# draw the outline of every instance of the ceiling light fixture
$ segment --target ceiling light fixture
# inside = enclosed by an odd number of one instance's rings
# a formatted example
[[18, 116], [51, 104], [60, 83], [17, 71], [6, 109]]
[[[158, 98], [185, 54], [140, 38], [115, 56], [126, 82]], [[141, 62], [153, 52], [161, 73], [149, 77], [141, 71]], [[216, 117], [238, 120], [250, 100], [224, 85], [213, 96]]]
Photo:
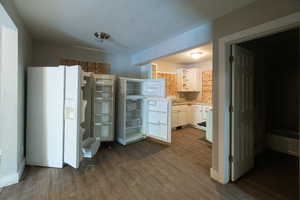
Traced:
[[111, 37], [108, 33], [102, 32], [96, 32], [95, 31], [94, 36], [102, 42], [105, 40], [111, 39], [109, 38]]
[[198, 59], [204, 54], [201, 52], [193, 52], [195, 53], [191, 53], [190, 56], [194, 59]]

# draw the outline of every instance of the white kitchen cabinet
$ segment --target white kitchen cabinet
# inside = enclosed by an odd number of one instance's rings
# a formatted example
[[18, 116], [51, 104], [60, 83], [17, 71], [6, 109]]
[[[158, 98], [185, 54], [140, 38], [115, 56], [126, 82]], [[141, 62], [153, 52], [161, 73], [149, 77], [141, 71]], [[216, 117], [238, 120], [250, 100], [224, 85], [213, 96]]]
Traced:
[[180, 126], [184, 126], [190, 124], [191, 119], [190, 106], [186, 105], [176, 105], [172, 107], [172, 128], [174, 128]]
[[188, 121], [187, 123], [188, 119], [187, 121], [187, 106], [180, 106], [179, 113], [179, 115], [178, 126], [182, 126], [187, 125]]
[[197, 128], [199, 128], [205, 131], [207, 127], [199, 126], [199, 123], [203, 122], [207, 122], [208, 124], [209, 116], [209, 111], [211, 111], [212, 107], [208, 105], [203, 105], [197, 104], [195, 105], [176, 105], [172, 107], [172, 128], [175, 128], [179, 126], [192, 125]]
[[195, 126], [198, 126], [198, 123], [201, 122], [201, 109], [200, 105], [191, 105], [191, 114], [192, 118], [191, 120], [191, 124]]
[[181, 68], [177, 70], [177, 86], [178, 92], [200, 92], [202, 88], [201, 75], [201, 70], [196, 68]]
[[176, 128], [178, 126], [179, 116], [179, 112], [177, 110], [173, 110], [172, 108], [171, 124], [171, 127], [174, 128]]

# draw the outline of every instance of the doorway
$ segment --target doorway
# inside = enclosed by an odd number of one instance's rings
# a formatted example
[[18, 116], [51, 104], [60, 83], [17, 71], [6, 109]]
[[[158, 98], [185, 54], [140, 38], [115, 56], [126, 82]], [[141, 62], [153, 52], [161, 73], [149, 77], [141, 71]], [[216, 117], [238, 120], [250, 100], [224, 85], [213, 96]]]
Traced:
[[171, 125], [174, 133], [178, 129], [183, 129], [188, 127], [192, 127], [204, 133], [205, 134], [201, 137], [211, 143], [212, 143], [212, 78], [212, 50], [213, 46], [211, 43], [204, 45], [155, 60], [154, 60], [149, 64], [142, 66], [142, 78], [151, 78], [155, 79], [160, 78], [165, 79], [166, 85], [166, 94], [172, 101], [172, 108]]
[[[236, 181], [240, 183], [246, 180], [253, 181], [258, 185], [275, 193], [273, 194], [286, 199], [298, 199], [299, 185], [298, 181], [299, 173], [299, 166], [298, 161], [299, 153], [299, 147], [298, 143], [299, 137], [299, 61], [299, 27], [264, 37], [232, 45], [231, 57], [232, 77], [231, 142], [231, 181]], [[279, 175], [284, 172], [283, 176]], [[292, 183], [287, 185], [287, 182]]]
[[[141, 66], [141, 76], [145, 79], [156, 79], [160, 78], [165, 79], [166, 85], [166, 94], [168, 98], [172, 100], [171, 122], [172, 132], [172, 145], [176, 146], [183, 141], [189, 141], [184, 145], [188, 146], [192, 143], [207, 146], [211, 148], [213, 140], [212, 131], [212, 114], [213, 110], [212, 103], [212, 94], [213, 82], [212, 53], [213, 47], [212, 43], [200, 46], [151, 61], [151, 63]], [[210, 163], [211, 157], [211, 153], [208, 153], [209, 160], [205, 160]]]
[[230, 166], [230, 117], [231, 89], [230, 56], [230, 47], [231, 45], [278, 33], [295, 27], [299, 27], [300, 19], [300, 12], [290, 15], [249, 28], [220, 38], [216, 44], [217, 53], [216, 58], [218, 69], [216, 71], [217, 81], [214, 91], [217, 93], [213, 96], [217, 97], [214, 105], [215, 109], [214, 126], [213, 160], [214, 165], [211, 171], [211, 177], [221, 183], [225, 184], [230, 182], [231, 167]]

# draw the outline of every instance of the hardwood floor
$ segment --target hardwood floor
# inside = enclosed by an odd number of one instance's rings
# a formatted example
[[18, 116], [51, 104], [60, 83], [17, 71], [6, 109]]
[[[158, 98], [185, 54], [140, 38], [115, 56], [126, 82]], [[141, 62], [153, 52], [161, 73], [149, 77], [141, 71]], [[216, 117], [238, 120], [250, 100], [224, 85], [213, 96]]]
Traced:
[[299, 162], [297, 157], [296, 157], [281, 153], [272, 151], [268, 151], [258, 156], [255, 161], [255, 168], [244, 176], [234, 184], [238, 187], [251, 194], [255, 196], [258, 194], [262, 199], [271, 197], [271, 199], [287, 199], [295, 200], [299, 199]]
[[261, 190], [256, 191], [257, 187], [250, 184], [232, 184], [222, 185], [215, 182], [209, 177], [209, 171], [211, 164], [211, 145], [202, 139], [203, 133], [195, 129], [187, 128], [173, 132], [172, 137], [172, 146], [167, 146], [148, 140], [133, 144], [124, 147], [115, 143], [112, 148], [102, 148], [93, 159], [84, 161], [80, 169], [76, 170], [66, 166], [64, 169], [55, 169], [36, 167], [27, 167], [24, 174], [23, 180], [18, 184], [4, 188], [0, 195], [0, 200], [12, 200], [65, 199], [92, 200], [97, 199], [106, 200], [113, 200], [118, 199], [127, 200], [188, 200], [193, 199], [197, 200], [201, 199], [206, 200], [241, 200], [260, 199], [267, 200], [286, 199], [279, 195], [275, 196], [272, 193]]

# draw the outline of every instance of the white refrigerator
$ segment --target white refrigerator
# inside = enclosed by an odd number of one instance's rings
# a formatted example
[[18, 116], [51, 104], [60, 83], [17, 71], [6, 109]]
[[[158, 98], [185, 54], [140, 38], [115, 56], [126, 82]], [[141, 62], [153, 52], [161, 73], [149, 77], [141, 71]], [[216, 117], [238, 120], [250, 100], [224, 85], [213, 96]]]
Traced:
[[[84, 127], [86, 110], [89, 101], [84, 99], [83, 93], [83, 89], [88, 84], [84, 76], [91, 76], [83, 72], [79, 66], [58, 66], [56, 67], [28, 67], [27, 102], [27, 116], [26, 139], [26, 164], [31, 165], [60, 168], [67, 164], [75, 168], [78, 168], [83, 157], [84, 153], [88, 151], [84, 146], [85, 142], [83, 137], [87, 133]], [[98, 149], [101, 141], [95, 140], [93, 148]]]
[[117, 103], [118, 101], [117, 112], [117, 141], [122, 144], [125, 145], [142, 140], [149, 137], [165, 143], [171, 143], [171, 100], [166, 98], [166, 94], [165, 79], [135, 79], [122, 77], [118, 79], [118, 96]]

